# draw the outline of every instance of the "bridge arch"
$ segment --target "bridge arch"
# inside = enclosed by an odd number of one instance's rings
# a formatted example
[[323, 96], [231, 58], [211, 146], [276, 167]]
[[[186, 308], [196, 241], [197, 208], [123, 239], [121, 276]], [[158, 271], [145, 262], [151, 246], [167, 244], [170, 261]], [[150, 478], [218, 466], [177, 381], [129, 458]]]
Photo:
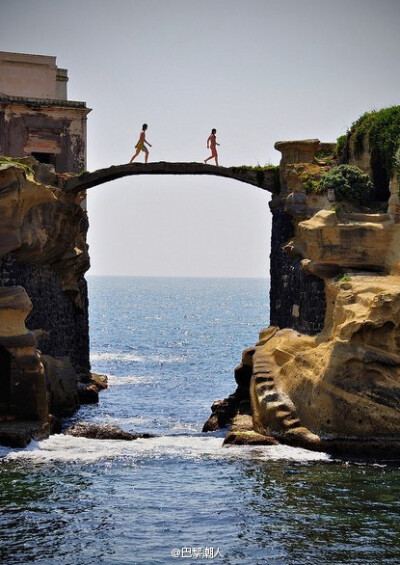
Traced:
[[195, 162], [191, 163], [181, 163], [165, 162], [161, 161], [147, 164], [139, 163], [134, 163], [118, 165], [114, 165], [107, 168], [97, 170], [93, 172], [87, 172], [65, 179], [63, 188], [66, 192], [77, 193], [116, 179], [128, 176], [137, 175], [209, 175], [229, 178], [252, 185], [267, 191], [272, 192], [276, 189], [278, 171], [278, 167], [255, 168], [251, 168], [243, 166], [239, 167], [222, 167]]
[[243, 184], [229, 179], [192, 176], [181, 177], [167, 176], [154, 178], [149, 175], [140, 180], [127, 178], [106, 183], [103, 190], [88, 190], [88, 214], [89, 222], [88, 241], [92, 267], [88, 274], [108, 274], [136, 276], [180, 276], [255, 277], [268, 278], [272, 215], [268, 207], [269, 195], [265, 190], [250, 190]]

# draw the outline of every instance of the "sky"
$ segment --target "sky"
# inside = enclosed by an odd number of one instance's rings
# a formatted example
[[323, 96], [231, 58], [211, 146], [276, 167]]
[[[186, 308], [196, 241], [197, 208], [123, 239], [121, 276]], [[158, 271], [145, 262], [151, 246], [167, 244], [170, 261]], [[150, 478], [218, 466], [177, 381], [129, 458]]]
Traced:
[[[363, 112], [399, 104], [400, 0], [17, 0], [0, 0], [1, 21], [0, 51], [56, 56], [58, 67], [68, 69], [68, 99], [86, 102], [92, 110], [88, 117], [87, 167], [89, 171], [130, 161], [143, 123], [148, 123], [147, 139], [151, 142], [149, 161], [203, 161], [209, 154], [205, 143], [212, 128], [217, 128], [220, 166], [279, 164], [280, 153], [273, 148], [276, 141], [313, 138], [335, 142]], [[271, 216], [268, 205], [270, 193], [233, 180], [202, 176], [135, 176], [101, 185], [88, 191], [89, 241], [92, 275], [266, 277], [269, 272]]]

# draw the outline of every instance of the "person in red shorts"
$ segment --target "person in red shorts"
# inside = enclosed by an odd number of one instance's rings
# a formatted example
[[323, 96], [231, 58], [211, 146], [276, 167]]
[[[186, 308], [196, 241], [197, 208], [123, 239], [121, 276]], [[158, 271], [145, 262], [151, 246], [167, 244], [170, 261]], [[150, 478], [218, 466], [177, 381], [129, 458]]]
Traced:
[[211, 149], [211, 156], [205, 159], [203, 163], [207, 163], [210, 159], [215, 159], [216, 166], [219, 166], [218, 161], [218, 153], [216, 147], [220, 145], [216, 140], [216, 133], [217, 129], [213, 128], [210, 135], [207, 140], [207, 148]]

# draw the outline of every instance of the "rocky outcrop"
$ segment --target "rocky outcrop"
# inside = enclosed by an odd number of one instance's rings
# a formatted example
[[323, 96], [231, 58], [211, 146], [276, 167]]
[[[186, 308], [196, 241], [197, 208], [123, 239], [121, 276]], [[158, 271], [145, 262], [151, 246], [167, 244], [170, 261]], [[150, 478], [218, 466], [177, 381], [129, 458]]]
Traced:
[[73, 413], [80, 404], [79, 389], [96, 387], [99, 391], [101, 385], [90, 382], [87, 293], [84, 275], [89, 266], [86, 238], [88, 224], [86, 212], [81, 206], [82, 195], [67, 195], [58, 185], [63, 183], [50, 167], [40, 164], [30, 157], [16, 160], [1, 158], [0, 163], [0, 399], [0, 443], [22, 445], [34, 437], [41, 437], [49, 433], [57, 417]]
[[[271, 260], [271, 326], [260, 333], [260, 339], [256, 346], [244, 352], [242, 362], [235, 372], [238, 389], [224, 402], [214, 403], [214, 411], [207, 425], [231, 422], [226, 444], [247, 444], [246, 435], [252, 431], [261, 444], [263, 435], [267, 444], [271, 437], [282, 443], [335, 453], [358, 456], [387, 457], [400, 456], [400, 234], [399, 184], [395, 168], [386, 188], [381, 186], [374, 194], [390, 194], [388, 200], [361, 205], [351, 200], [337, 201], [333, 191], [313, 190], [326, 171], [338, 164], [333, 155], [327, 160], [316, 159], [316, 151], [322, 147], [316, 139], [296, 142], [278, 142], [275, 147], [282, 151], [280, 192], [273, 194], [271, 205], [274, 218]], [[379, 166], [368, 151], [369, 144], [364, 144], [364, 153], [351, 152], [351, 163], [370, 173]], [[238, 375], [247, 376], [238, 381]]]
[[25, 327], [25, 320], [31, 308], [31, 303], [24, 289], [20, 287], [2, 287], [0, 291], [0, 346], [2, 366], [0, 376], [1, 396], [0, 413], [2, 418], [9, 421], [23, 417], [29, 420], [46, 420], [48, 416], [44, 368], [40, 354], [36, 348], [36, 340], [34, 334]]
[[140, 434], [134, 434], [124, 431], [118, 426], [110, 424], [98, 424], [87, 422], [79, 422], [67, 428], [65, 432], [68, 435], [79, 437], [84, 437], [89, 439], [112, 440], [119, 440], [130, 441], [138, 439], [146, 439], [156, 437], [148, 433]]

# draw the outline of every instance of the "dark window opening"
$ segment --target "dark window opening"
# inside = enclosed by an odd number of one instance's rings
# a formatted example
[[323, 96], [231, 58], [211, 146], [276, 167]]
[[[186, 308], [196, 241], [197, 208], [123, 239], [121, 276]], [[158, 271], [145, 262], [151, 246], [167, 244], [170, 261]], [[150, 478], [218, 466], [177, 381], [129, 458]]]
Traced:
[[42, 163], [46, 164], [50, 164], [55, 166], [55, 155], [51, 153], [33, 152], [30, 154], [37, 160]]
[[7, 409], [10, 401], [11, 387], [11, 355], [4, 347], [0, 346], [0, 413], [6, 409]]
[[388, 202], [390, 196], [389, 185], [389, 177], [387, 172], [375, 152], [373, 151], [371, 155], [371, 164], [374, 187], [373, 196], [373, 200], [380, 202]]

